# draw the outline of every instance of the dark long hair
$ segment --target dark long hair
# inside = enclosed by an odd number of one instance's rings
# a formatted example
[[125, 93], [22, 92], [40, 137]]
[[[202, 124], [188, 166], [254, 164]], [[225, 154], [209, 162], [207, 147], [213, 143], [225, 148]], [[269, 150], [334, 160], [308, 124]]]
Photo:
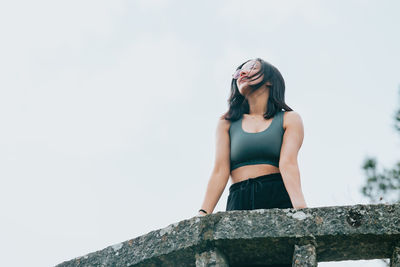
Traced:
[[[252, 80], [259, 78], [263, 73], [264, 75], [263, 79], [260, 83], [253, 85], [249, 85], [252, 89], [254, 91], [258, 89], [268, 81], [272, 84], [267, 86], [269, 87], [269, 96], [267, 104], [267, 110], [264, 114], [264, 118], [267, 119], [274, 117], [278, 111], [284, 110], [289, 111], [293, 111], [285, 102], [285, 83], [281, 74], [277, 68], [271, 64], [260, 58], [256, 58], [261, 64], [261, 68], [258, 72], [251, 76]], [[232, 79], [231, 84], [231, 93], [228, 102], [229, 110], [220, 117], [222, 119], [233, 121], [240, 119], [244, 113], [249, 113], [249, 105], [247, 100], [239, 91], [236, 83], [236, 79]], [[242, 66], [250, 60], [248, 60], [238, 66], [236, 70], [240, 69]]]

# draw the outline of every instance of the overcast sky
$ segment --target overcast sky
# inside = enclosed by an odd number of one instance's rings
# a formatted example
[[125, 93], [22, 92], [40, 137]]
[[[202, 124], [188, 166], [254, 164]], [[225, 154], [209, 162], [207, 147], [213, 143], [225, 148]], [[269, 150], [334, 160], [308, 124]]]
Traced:
[[[393, 126], [395, 109], [399, 107], [400, 62], [399, 1], [363, 1], [359, 0], [323, 1], [116, 1], [1, 1], [0, 6], [0, 182], [0, 246], [2, 266], [51, 266], [195, 216], [202, 203], [215, 156], [215, 130], [219, 116], [226, 111], [232, 74], [238, 65], [251, 58], [260, 57], [276, 66], [282, 72], [286, 85], [286, 103], [302, 117], [305, 133], [298, 159], [303, 191], [308, 207], [367, 204], [359, 190], [366, 180], [361, 166], [365, 156], [376, 156], [381, 167], [390, 168], [400, 157], [400, 139]], [[379, 260], [354, 262], [320, 263], [319, 266], [383, 266]], [[214, 211], [225, 211], [230, 180]]]

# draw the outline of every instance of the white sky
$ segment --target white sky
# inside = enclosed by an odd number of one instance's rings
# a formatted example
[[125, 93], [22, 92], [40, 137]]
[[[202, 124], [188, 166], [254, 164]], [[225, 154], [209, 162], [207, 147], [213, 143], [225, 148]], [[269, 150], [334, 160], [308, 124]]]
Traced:
[[[1, 1], [0, 6], [0, 160], [0, 246], [2, 266], [53, 266], [60, 263], [195, 216], [202, 202], [215, 157], [215, 128], [219, 116], [226, 111], [232, 73], [237, 66], [249, 58], [260, 57], [270, 62], [280, 70], [286, 81], [286, 103], [301, 115], [305, 129], [304, 141], [298, 157], [304, 196], [309, 207], [368, 204], [359, 191], [365, 179], [361, 166], [365, 156], [376, 156], [380, 165], [390, 168], [399, 158], [400, 139], [393, 127], [395, 110], [399, 106], [400, 62], [399, 13], [400, 3], [396, 1], [200, 1], [41, 1]], [[379, 260], [351, 262], [322, 263], [318, 266], [383, 266]], [[214, 212], [225, 211], [229, 182]]]

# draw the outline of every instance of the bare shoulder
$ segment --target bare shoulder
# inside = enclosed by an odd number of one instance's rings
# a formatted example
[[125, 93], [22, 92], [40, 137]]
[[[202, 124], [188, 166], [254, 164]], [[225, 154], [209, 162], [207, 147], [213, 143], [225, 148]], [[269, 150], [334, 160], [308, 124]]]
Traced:
[[303, 122], [301, 117], [299, 113], [295, 111], [286, 111], [284, 112], [283, 123], [283, 128], [285, 129], [290, 125], [303, 125]]
[[219, 130], [223, 130], [228, 131], [231, 123], [230, 121], [223, 118], [219, 118], [218, 122], [217, 127]]

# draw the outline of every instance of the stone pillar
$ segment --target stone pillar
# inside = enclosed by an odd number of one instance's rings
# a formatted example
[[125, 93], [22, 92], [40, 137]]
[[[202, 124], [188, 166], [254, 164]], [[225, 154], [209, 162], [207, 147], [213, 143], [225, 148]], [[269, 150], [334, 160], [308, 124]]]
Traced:
[[310, 243], [311, 244], [307, 244], [299, 245], [295, 244], [294, 252], [293, 256], [292, 265], [294, 267], [315, 267], [318, 265], [317, 262], [316, 247], [314, 244]]
[[225, 255], [220, 251], [216, 248], [212, 248], [214, 249], [200, 253], [200, 254], [196, 253], [196, 267], [229, 267], [228, 261]]
[[400, 246], [395, 246], [397, 247], [394, 247], [392, 255], [390, 261], [390, 267], [400, 267]]

